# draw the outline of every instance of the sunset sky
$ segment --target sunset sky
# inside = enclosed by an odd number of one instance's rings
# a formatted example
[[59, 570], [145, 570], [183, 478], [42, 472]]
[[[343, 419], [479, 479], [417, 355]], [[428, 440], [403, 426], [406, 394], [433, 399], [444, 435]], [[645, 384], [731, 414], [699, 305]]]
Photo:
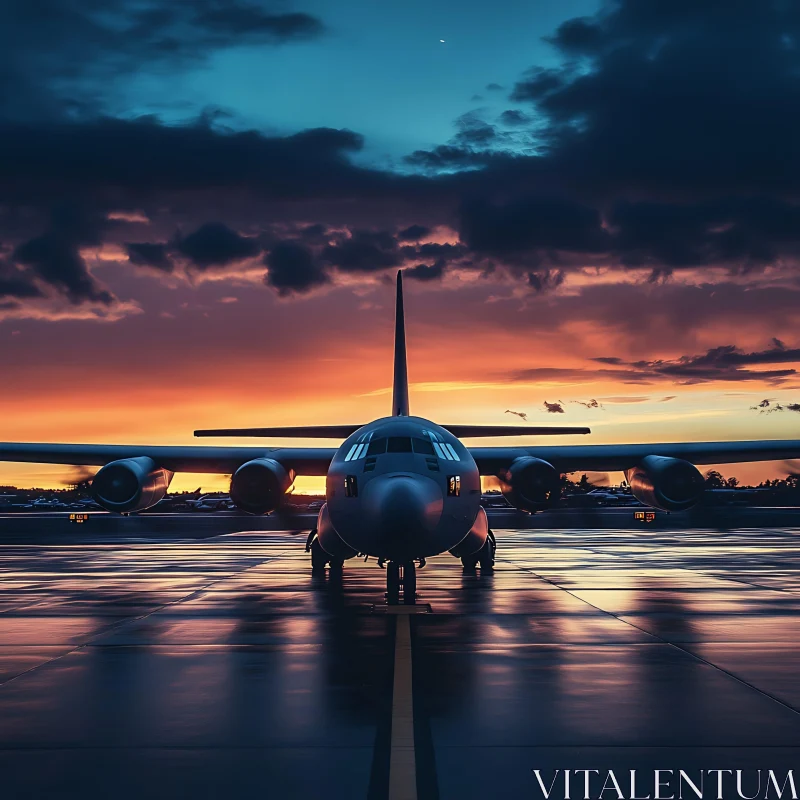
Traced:
[[[187, 4], [152, 0], [48, 0], [43, 4], [6, 3], [0, 14], [0, 441], [192, 443], [193, 428], [366, 421], [389, 413], [394, 273], [405, 268], [411, 412], [440, 422], [519, 423], [523, 413], [531, 424], [589, 424], [592, 443], [800, 437], [800, 4], [778, 0], [622, 0], [616, 3], [449, 0], [374, 3], [363, 0], [201, 0]], [[61, 467], [0, 464], [0, 483], [56, 486], [73, 473]], [[721, 468], [725, 474], [755, 481], [800, 469], [798, 462]], [[223, 487], [224, 478], [181, 476], [173, 489]]]

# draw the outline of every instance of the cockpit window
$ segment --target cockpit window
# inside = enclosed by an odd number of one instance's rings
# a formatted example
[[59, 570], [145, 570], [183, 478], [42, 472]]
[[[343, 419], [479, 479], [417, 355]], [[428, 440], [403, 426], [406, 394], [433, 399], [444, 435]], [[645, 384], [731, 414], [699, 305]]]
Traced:
[[412, 452], [411, 439], [410, 437], [388, 437], [387, 442], [387, 452], [391, 453]]
[[379, 438], [370, 442], [367, 453], [368, 456], [375, 456], [386, 452], [387, 442], [387, 438]]
[[421, 438], [414, 437], [412, 441], [413, 449], [415, 453], [433, 456], [435, 454], [433, 446], [430, 440]]
[[432, 431], [424, 430], [423, 432], [431, 441], [437, 456], [445, 460], [452, 461], [459, 461], [460, 457], [451, 445], [443, 441], [439, 435]]
[[352, 445], [344, 459], [346, 461], [352, 461], [357, 460], [365, 456], [367, 452], [368, 445], [375, 431], [370, 431], [370, 432], [360, 435], [356, 443]]
[[363, 437], [351, 447], [346, 456], [344, 461], [354, 461], [368, 456], [372, 457], [386, 453], [415, 453], [427, 456], [435, 456], [446, 461], [460, 461], [459, 456], [451, 445], [445, 442], [435, 433], [428, 431], [423, 431], [426, 437], [407, 437], [403, 436], [370, 438], [372, 436]]

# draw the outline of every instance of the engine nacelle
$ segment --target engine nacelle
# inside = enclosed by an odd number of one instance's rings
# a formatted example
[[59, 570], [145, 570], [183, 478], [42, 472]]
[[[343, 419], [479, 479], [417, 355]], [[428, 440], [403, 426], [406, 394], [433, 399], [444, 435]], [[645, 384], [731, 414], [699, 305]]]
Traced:
[[157, 467], [154, 461], [147, 457], [138, 457], [111, 462], [99, 470], [92, 481], [91, 490], [94, 500], [105, 509], [119, 513], [124, 513], [146, 509], [156, 504], [164, 497], [174, 474], [166, 469]]
[[357, 552], [342, 540], [338, 533], [331, 522], [328, 510], [327, 503], [325, 503], [320, 510], [317, 523], [317, 537], [320, 545], [324, 551], [335, 558], [344, 560], [356, 556]]
[[238, 508], [253, 515], [262, 515], [277, 509], [283, 501], [283, 497], [292, 484], [294, 476], [289, 474], [279, 462], [268, 458], [259, 458], [247, 462], [238, 468], [231, 478], [230, 491], [231, 499]]
[[523, 457], [515, 460], [504, 474], [500, 475], [501, 491], [511, 504], [520, 509], [531, 512], [543, 510], [553, 507], [559, 501], [561, 490], [560, 474], [550, 463], [536, 457]]
[[705, 487], [704, 478], [694, 465], [685, 460], [660, 456], [646, 456], [635, 468], [624, 471], [633, 495], [643, 503], [665, 511], [680, 511], [689, 509], [700, 501]]
[[489, 529], [488, 518], [484, 507], [479, 507], [477, 516], [469, 533], [453, 548], [449, 552], [453, 555], [459, 558], [475, 554], [482, 548], [488, 536]]

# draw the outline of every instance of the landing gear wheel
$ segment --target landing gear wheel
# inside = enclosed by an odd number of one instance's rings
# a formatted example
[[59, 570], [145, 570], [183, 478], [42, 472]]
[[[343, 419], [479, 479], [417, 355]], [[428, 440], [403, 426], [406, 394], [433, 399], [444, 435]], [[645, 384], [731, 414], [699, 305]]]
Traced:
[[495, 563], [496, 543], [492, 530], [490, 530], [486, 540], [482, 548], [477, 554], [477, 558], [481, 568], [482, 572], [488, 572], [492, 571]]
[[337, 583], [341, 581], [343, 573], [343, 567], [344, 563], [343, 560], [331, 558], [329, 568], [329, 579], [333, 582]]
[[478, 557], [477, 554], [473, 554], [466, 556], [462, 556], [461, 559], [463, 569], [463, 573], [468, 574], [475, 574], [478, 561]]
[[403, 605], [415, 605], [416, 601], [416, 567], [414, 562], [408, 562], [403, 565], [403, 575], [402, 579], [403, 591]]
[[318, 539], [314, 538], [310, 545], [311, 558], [312, 564], [312, 574], [320, 575], [324, 573], [325, 567], [329, 559], [329, 555], [324, 551]]
[[398, 562], [389, 562], [386, 567], [387, 589], [387, 605], [396, 605], [399, 603], [400, 581], [400, 568]]
[[305, 548], [305, 552], [311, 552], [311, 547], [313, 543], [317, 536], [317, 529], [315, 528], [310, 531], [307, 538]]

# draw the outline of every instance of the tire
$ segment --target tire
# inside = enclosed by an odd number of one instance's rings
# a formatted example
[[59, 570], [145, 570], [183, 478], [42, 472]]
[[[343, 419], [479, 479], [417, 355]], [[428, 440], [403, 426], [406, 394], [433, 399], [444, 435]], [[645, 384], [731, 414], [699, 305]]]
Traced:
[[464, 574], [475, 574], [476, 568], [478, 562], [478, 558], [477, 554], [472, 554], [468, 556], [463, 556], [461, 559]]
[[317, 528], [313, 528], [309, 533], [306, 542], [305, 551], [310, 554], [312, 545], [317, 535]]
[[400, 588], [399, 573], [399, 564], [396, 562], [389, 562], [386, 567], [387, 587], [387, 605], [397, 605], [399, 602], [399, 592]]
[[416, 605], [416, 567], [414, 562], [407, 562], [403, 568], [403, 605]]
[[490, 534], [487, 538], [483, 546], [477, 555], [481, 570], [487, 572], [492, 571], [495, 563], [495, 559], [496, 545], [493, 534], [490, 530]]
[[310, 548], [312, 565], [312, 574], [318, 574], [323, 573], [329, 558], [328, 554], [323, 549], [317, 538], [312, 541]]

